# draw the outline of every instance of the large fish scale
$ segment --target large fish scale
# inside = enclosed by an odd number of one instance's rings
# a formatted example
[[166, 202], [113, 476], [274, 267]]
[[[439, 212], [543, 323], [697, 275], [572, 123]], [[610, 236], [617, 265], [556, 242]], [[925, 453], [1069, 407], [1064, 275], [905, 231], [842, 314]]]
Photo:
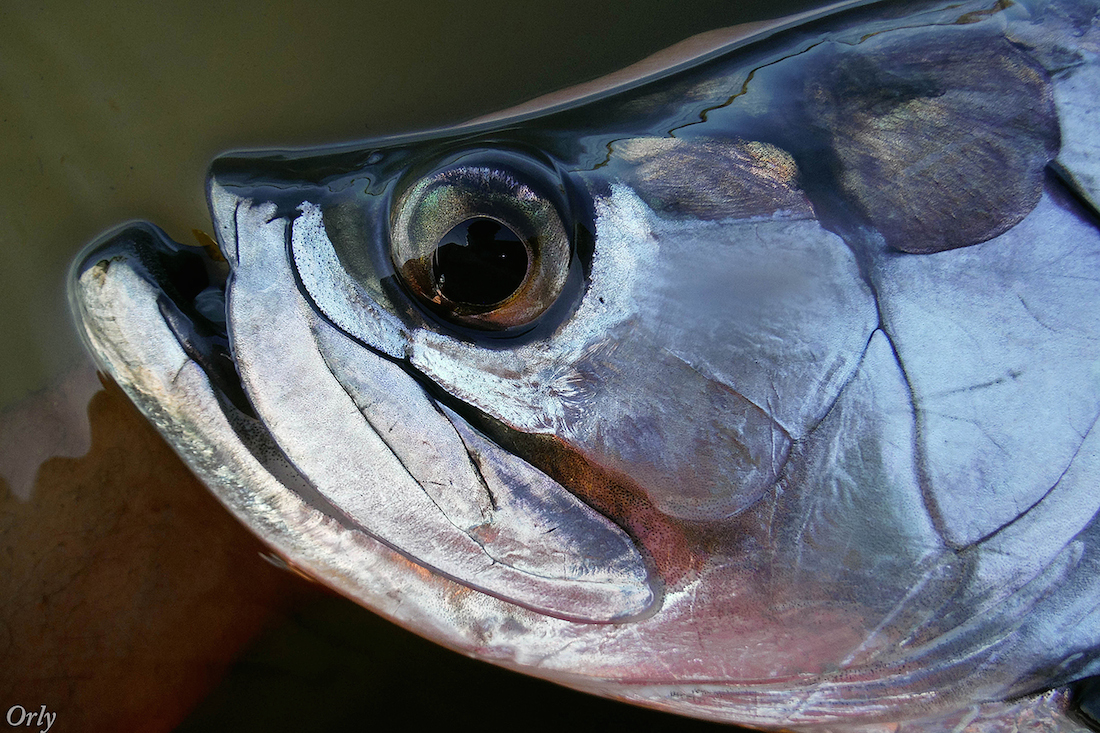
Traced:
[[[921, 445], [921, 470], [934, 518], [949, 543], [958, 548], [978, 541], [1010, 523], [1044, 497], [1059, 480], [1100, 414], [1100, 383], [1096, 366], [1100, 359], [1100, 316], [1094, 298], [1100, 283], [1100, 234], [1072, 200], [1056, 192], [1045, 195], [1027, 219], [995, 240], [959, 250], [918, 257], [883, 255], [872, 271], [884, 328], [893, 340], [913, 393]], [[1081, 500], [1096, 510], [1093, 487], [1082, 487]], [[951, 359], [943, 359], [931, 344], [951, 344]], [[1043, 456], [1041, 461], [1011, 460], [1020, 455]], [[983, 507], [981, 514], [967, 510], [976, 503]]]

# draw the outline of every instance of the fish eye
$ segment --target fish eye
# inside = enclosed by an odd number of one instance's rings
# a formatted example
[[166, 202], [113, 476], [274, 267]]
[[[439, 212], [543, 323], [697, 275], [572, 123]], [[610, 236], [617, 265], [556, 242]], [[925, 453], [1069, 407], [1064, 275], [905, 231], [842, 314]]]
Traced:
[[562, 215], [564, 205], [560, 180], [544, 166], [508, 153], [490, 157], [469, 154], [445, 164], [409, 185], [398, 197], [391, 216], [391, 257], [402, 282], [426, 307], [450, 322], [485, 330], [504, 330], [532, 323], [556, 301], [566, 283], [571, 255], [570, 239]]

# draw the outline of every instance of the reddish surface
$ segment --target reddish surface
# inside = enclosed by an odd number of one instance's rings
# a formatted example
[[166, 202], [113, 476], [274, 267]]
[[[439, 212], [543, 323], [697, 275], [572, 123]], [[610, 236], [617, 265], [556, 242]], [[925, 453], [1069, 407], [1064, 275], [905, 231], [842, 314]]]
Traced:
[[[0, 706], [4, 711], [17, 704], [36, 713], [42, 704], [57, 714], [55, 731], [171, 731], [218, 682], [244, 646], [298, 602], [324, 591], [270, 565], [259, 556], [265, 548], [234, 521], [193, 476], [117, 388], [112, 385], [95, 395], [88, 407], [92, 438], [91, 451], [79, 458], [53, 457], [41, 464], [29, 502], [21, 499], [0, 478]], [[35, 415], [34, 405], [8, 413], [7, 435], [13, 420]], [[48, 392], [30, 399], [49, 400]]]

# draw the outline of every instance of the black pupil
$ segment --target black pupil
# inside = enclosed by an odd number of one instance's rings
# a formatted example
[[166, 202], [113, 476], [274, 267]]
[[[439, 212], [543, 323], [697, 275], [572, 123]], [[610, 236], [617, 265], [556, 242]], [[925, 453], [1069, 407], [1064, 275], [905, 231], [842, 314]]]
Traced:
[[512, 295], [524, 280], [528, 266], [527, 248], [515, 233], [495, 220], [484, 218], [474, 218], [457, 225], [444, 236], [434, 254], [433, 261], [435, 279], [440, 293], [452, 302], [479, 306], [493, 305]]

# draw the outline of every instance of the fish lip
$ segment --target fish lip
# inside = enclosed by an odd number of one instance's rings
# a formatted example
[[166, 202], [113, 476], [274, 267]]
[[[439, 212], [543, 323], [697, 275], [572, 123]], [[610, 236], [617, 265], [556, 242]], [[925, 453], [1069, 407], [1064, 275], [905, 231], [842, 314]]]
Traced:
[[99, 367], [112, 374], [114, 367], [106, 363], [87, 326], [90, 322], [78, 283], [94, 268], [102, 267], [104, 276], [113, 262], [122, 262], [158, 292], [156, 305], [164, 322], [188, 357], [201, 367], [219, 394], [245, 415], [255, 416], [236, 372], [226, 329], [225, 301], [228, 273], [224, 261], [218, 262], [204, 247], [179, 244], [156, 225], [143, 220], [133, 220], [115, 227], [87, 245], [70, 267], [68, 295], [71, 312], [78, 321], [78, 330], [88, 352], [94, 355]]

